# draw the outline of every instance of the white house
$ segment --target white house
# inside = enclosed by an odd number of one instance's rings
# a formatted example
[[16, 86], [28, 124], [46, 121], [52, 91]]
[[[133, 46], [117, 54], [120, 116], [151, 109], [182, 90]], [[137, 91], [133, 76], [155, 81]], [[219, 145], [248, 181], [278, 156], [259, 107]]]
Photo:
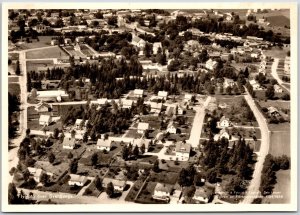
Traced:
[[[41, 101], [56, 101], [61, 102], [62, 100], [62, 98], [67, 98], [69, 95], [63, 90], [47, 90], [43, 91], [37, 91], [33, 94], [36, 94], [36, 99], [40, 100]], [[33, 89], [30, 95], [34, 97], [32, 93], [33, 93], [34, 89]]]
[[140, 122], [138, 125], [137, 129], [139, 130], [137, 132], [141, 134], [144, 134], [149, 128], [149, 123], [146, 123]]
[[58, 44], [58, 40], [54, 39], [52, 40], [51, 41], [51, 46], [59, 45]]
[[158, 98], [161, 99], [167, 100], [168, 94], [168, 92], [166, 91], [159, 91], [158, 94]]
[[281, 87], [279, 85], [275, 84], [274, 87], [275, 92], [278, 93], [282, 93], [283, 91]]
[[211, 59], [210, 59], [206, 62], [205, 67], [210, 70], [215, 70], [218, 64], [218, 62]]
[[231, 126], [231, 123], [229, 119], [224, 116], [222, 116], [219, 122], [217, 122], [218, 127], [223, 128], [227, 128]]
[[137, 146], [140, 150], [143, 145], [145, 146], [145, 153], [146, 151], [147, 153], [150, 146], [151, 140], [149, 139], [142, 138], [138, 139], [133, 139], [130, 143], [133, 147]]
[[209, 201], [212, 196], [212, 191], [210, 189], [206, 189], [202, 187], [197, 187], [197, 188], [194, 194], [193, 199], [194, 200], [198, 203], [208, 203]]
[[69, 137], [64, 137], [63, 143], [62, 144], [64, 149], [74, 149], [76, 143], [75, 138]]
[[121, 102], [122, 104], [122, 108], [126, 108], [127, 109], [132, 108], [133, 104], [133, 100], [125, 99], [124, 98]]
[[28, 167], [28, 170], [29, 172], [33, 177], [36, 182], [39, 183], [41, 178], [41, 175], [44, 173], [50, 176], [54, 175], [52, 173], [48, 173], [43, 170], [39, 168]]
[[80, 186], [80, 187], [84, 186], [84, 185], [87, 181], [88, 180], [86, 176], [83, 176], [75, 174], [70, 174], [70, 180], [68, 182], [69, 186]]
[[69, 38], [65, 38], [64, 41], [64, 42], [66, 45], [70, 45], [72, 42], [73, 41]]
[[169, 201], [170, 199], [170, 197], [173, 187], [172, 185], [168, 184], [157, 183], [154, 190], [154, 194], [152, 196], [153, 199], [161, 200], [165, 201]]
[[106, 150], [104, 151], [110, 151], [110, 150], [112, 146], [112, 140], [110, 139], [98, 139], [97, 142], [97, 149], [102, 151]]
[[77, 43], [84, 42], [85, 38], [82, 36], [78, 36], [80, 37], [76, 37], [76, 41]]
[[41, 101], [35, 106], [35, 110], [39, 113], [42, 113], [49, 112], [50, 105], [42, 101]]
[[85, 129], [88, 122], [88, 120], [83, 121], [83, 119], [76, 119], [75, 124], [74, 125], [77, 130], [81, 129]]
[[159, 49], [160, 47], [162, 51], [162, 46], [161, 42], [154, 42], [153, 45], [153, 54], [155, 54], [156, 55]]
[[191, 145], [189, 143], [185, 143], [181, 141], [176, 143], [176, 150], [175, 148], [176, 155], [176, 159], [180, 161], [188, 161], [190, 154], [191, 149]]
[[139, 97], [143, 97], [144, 95], [144, 90], [140, 89], [135, 89], [134, 92], [134, 96]]
[[124, 189], [126, 185], [126, 181], [122, 180], [115, 179], [109, 178], [104, 178], [102, 182], [102, 185], [105, 189], [110, 182], [113, 184], [115, 192], [123, 192]]
[[39, 121], [39, 125], [46, 126], [48, 126], [51, 122], [51, 116], [49, 115], [40, 115]]
[[255, 82], [257, 81], [253, 79], [254, 80], [250, 80], [249, 82], [252, 86], [254, 91], [255, 90], [262, 90], [262, 89], [259, 83]]
[[177, 132], [177, 128], [175, 127], [173, 122], [171, 123], [169, 123], [169, 124], [166, 131], [171, 134], [176, 134]]
[[146, 44], [146, 42], [142, 39], [134, 35], [133, 35], [131, 44], [140, 48], [144, 48]]
[[224, 82], [223, 85], [225, 89], [229, 87], [233, 87], [235, 84], [236, 83], [232, 80], [234, 79], [224, 78]]
[[177, 109], [177, 110], [176, 114], [179, 115], [183, 115], [184, 114], [186, 110], [182, 105], [178, 105], [176, 109]]
[[225, 128], [224, 128], [218, 133], [220, 134], [216, 134], [214, 137], [215, 142], [216, 141], [222, 139], [223, 137], [228, 140], [230, 139], [230, 135], [229, 134]]
[[190, 102], [192, 99], [194, 95], [192, 94], [185, 94], [184, 97], [184, 101]]
[[74, 50], [80, 52], [81, 50], [80, 46], [77, 42], [75, 46], [74, 45]]

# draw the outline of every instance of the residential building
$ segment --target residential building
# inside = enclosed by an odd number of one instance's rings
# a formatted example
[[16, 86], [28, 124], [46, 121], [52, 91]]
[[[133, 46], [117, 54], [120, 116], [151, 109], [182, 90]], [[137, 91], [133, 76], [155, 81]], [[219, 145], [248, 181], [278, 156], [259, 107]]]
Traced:
[[69, 95], [63, 90], [54, 90], [36, 91], [34, 88], [32, 91], [33, 92], [35, 90], [35, 92], [30, 94], [32, 97], [41, 101], [56, 101], [61, 102], [63, 98], [67, 98]]
[[148, 152], [148, 150], [151, 144], [151, 140], [150, 139], [146, 139], [142, 137], [143, 138], [137, 139], [133, 139], [130, 143], [133, 147], [138, 146], [138, 147], [140, 150], [143, 144], [145, 147], [145, 152]]
[[256, 91], [257, 90], [262, 90], [262, 89], [259, 83], [255, 82], [257, 81], [253, 79], [254, 80], [251, 80], [249, 81], [250, 85], [254, 88], [252, 89]]
[[283, 90], [279, 85], [275, 84], [274, 87], [274, 91], [277, 93], [282, 93], [283, 91]]
[[210, 59], [206, 62], [205, 67], [210, 70], [215, 70], [218, 64], [218, 62], [211, 59]]
[[132, 108], [133, 104], [133, 100], [125, 99], [124, 98], [121, 102], [122, 106], [122, 108], [127, 109]]
[[229, 87], [233, 87], [235, 84], [236, 83], [232, 80], [234, 79], [224, 78], [224, 82], [223, 85], [225, 89]]
[[42, 115], [44, 114], [40, 115], [39, 121], [39, 125], [46, 126], [48, 126], [51, 122], [51, 116], [49, 115]]
[[44, 172], [45, 174], [45, 171], [39, 168], [28, 167], [28, 169], [29, 173], [33, 176], [34, 180], [38, 183], [40, 183], [41, 176]]
[[219, 122], [217, 122], [218, 127], [223, 128], [227, 128], [231, 126], [232, 124], [230, 120], [224, 116], [222, 116]]
[[87, 181], [88, 180], [86, 176], [83, 176], [75, 174], [70, 174], [70, 180], [68, 182], [69, 186], [76, 186], [74, 185], [81, 187], [83, 187]]
[[51, 42], [51, 46], [59, 45], [58, 44], [58, 40], [54, 39], [52, 39]]
[[41, 101], [35, 106], [35, 110], [39, 113], [44, 113], [49, 112], [49, 111], [51, 108], [52, 107], [48, 104], [42, 101]]
[[160, 48], [162, 52], [162, 46], [161, 42], [154, 42], [153, 45], [153, 53], [155, 56], [158, 52], [159, 48]]
[[196, 201], [194, 202], [201, 203], [208, 203], [211, 198], [212, 198], [213, 194], [212, 190], [204, 187], [197, 187], [197, 188], [194, 194], [193, 199], [194, 200]]
[[97, 149], [103, 151], [104, 151], [104, 150], [108, 152], [108, 150], [109, 152], [112, 146], [112, 142], [113, 143], [111, 139], [98, 139], [97, 142]]
[[175, 148], [176, 155], [176, 159], [179, 161], [188, 161], [190, 154], [191, 149], [191, 145], [188, 143], [186, 143], [182, 141], [176, 143], [176, 150]]
[[62, 142], [63, 148], [64, 149], [74, 149], [75, 145], [76, 145], [76, 141], [75, 138], [69, 137], [64, 137], [63, 144]]
[[159, 91], [158, 94], [158, 98], [161, 99], [167, 100], [168, 94], [168, 92], [166, 91]]
[[102, 185], [105, 189], [110, 182], [113, 184], [115, 192], [123, 192], [124, 189], [126, 185], [126, 181], [122, 180], [115, 179], [109, 178], [104, 178], [102, 181]]
[[140, 89], [135, 89], [134, 92], [134, 96], [137, 97], [143, 97], [144, 95], [144, 90]]
[[154, 194], [152, 196], [153, 199], [161, 200], [169, 202], [168, 201], [170, 200], [170, 196], [173, 188], [173, 185], [169, 184], [157, 183], [154, 190]]
[[142, 39], [137, 36], [133, 35], [131, 44], [140, 48], [144, 48], [146, 44], [146, 42]]
[[69, 38], [65, 38], [64, 41], [65, 45], [70, 45], [72, 42], [73, 41]]
[[277, 108], [276, 108], [272, 106], [271, 106], [267, 108], [268, 110], [268, 114], [271, 116], [277, 116], [275, 117], [280, 116], [280, 114]]
[[177, 133], [177, 129], [172, 121], [170, 124], [169, 122], [166, 132], [167, 132], [171, 134], [176, 134]]
[[77, 130], [80, 130], [85, 129], [88, 122], [88, 120], [85, 120], [85, 121], [82, 119], [76, 119], [75, 124], [74, 125]]
[[141, 134], [144, 134], [148, 129], [149, 131], [149, 123], [140, 122], [138, 125], [137, 129], [138, 131], [137, 132]]
[[221, 139], [224, 138], [228, 140], [230, 139], [230, 136], [226, 128], [224, 128], [218, 133], [220, 134], [216, 134], [214, 137], [215, 142], [216, 141]]

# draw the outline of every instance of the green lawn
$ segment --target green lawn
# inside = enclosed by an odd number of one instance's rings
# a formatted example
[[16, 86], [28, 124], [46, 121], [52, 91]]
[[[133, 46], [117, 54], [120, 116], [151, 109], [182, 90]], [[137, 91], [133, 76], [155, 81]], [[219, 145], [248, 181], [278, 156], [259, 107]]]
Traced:
[[16, 83], [9, 83], [8, 88], [8, 92], [10, 92], [10, 93], [18, 96], [20, 93], [20, 85]]
[[11, 82], [18, 82], [19, 81], [19, 77], [8, 77], [8, 81]]
[[37, 71], [37, 68], [40, 67], [50, 67], [54, 65], [53, 60], [38, 60], [34, 61], [27, 61], [26, 63], [27, 71]]
[[290, 139], [290, 131], [280, 131], [278, 132], [271, 132], [270, 144], [269, 153], [275, 156], [279, 156], [284, 154], [288, 156], [290, 156], [290, 144], [291, 146]]
[[35, 39], [30, 43], [26, 43], [26, 42], [21, 45], [20, 48], [23, 49], [31, 49], [36, 48], [47, 47], [51, 45], [51, 40], [52, 36], [39, 36], [39, 41], [35, 40]]
[[39, 50], [29, 51], [26, 53], [26, 58], [29, 59], [35, 59], [52, 58], [56, 58], [67, 57], [68, 55], [58, 47], [53, 47], [51, 48], [43, 49]]

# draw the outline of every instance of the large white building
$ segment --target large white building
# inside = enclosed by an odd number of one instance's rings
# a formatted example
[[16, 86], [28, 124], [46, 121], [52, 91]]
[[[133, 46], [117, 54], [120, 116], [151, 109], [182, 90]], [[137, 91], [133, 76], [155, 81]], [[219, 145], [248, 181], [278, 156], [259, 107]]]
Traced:
[[185, 143], [181, 141], [182, 142], [177, 142], [176, 145], [176, 150], [175, 148], [176, 155], [176, 159], [180, 161], [188, 161], [190, 154], [191, 149], [191, 145], [189, 143]]
[[211, 59], [210, 59], [206, 62], [205, 67], [210, 70], [215, 70], [218, 64], [218, 62]]

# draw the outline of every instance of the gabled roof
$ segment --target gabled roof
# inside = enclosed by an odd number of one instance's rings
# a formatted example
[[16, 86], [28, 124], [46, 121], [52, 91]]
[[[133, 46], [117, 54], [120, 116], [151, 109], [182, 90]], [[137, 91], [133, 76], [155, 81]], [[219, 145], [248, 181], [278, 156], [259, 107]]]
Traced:
[[134, 92], [134, 94], [139, 95], [143, 95], [144, 94], [144, 90], [140, 89], [135, 89]]
[[133, 100], [125, 99], [122, 100], [122, 104], [123, 106], [127, 106], [131, 107], [133, 103]]
[[50, 121], [51, 116], [49, 115], [40, 115], [39, 121], [41, 121], [45, 122], [46, 120], [46, 122]]
[[139, 122], [141, 123], [139, 123], [137, 128], [140, 130], [145, 130], [149, 129], [149, 123]]
[[100, 105], [104, 105], [105, 104], [109, 101], [108, 100], [107, 98], [99, 98], [101, 99], [97, 99], [97, 103]]
[[133, 139], [133, 141], [131, 143], [134, 148], [136, 145], [140, 148], [144, 143], [146, 149], [148, 149], [151, 141], [150, 139], [139, 138], [141, 139]]
[[212, 194], [212, 190], [210, 189], [206, 189], [202, 187], [198, 187], [195, 192], [194, 197], [194, 198], [197, 197], [210, 198], [210, 197]]
[[112, 141], [111, 139], [104, 139], [106, 140], [102, 139], [98, 139], [97, 142], [97, 146], [104, 147], [111, 147]]
[[122, 180], [115, 179], [109, 178], [104, 178], [102, 182], [102, 185], [103, 183], [105, 188], [111, 181], [114, 186], [125, 187], [126, 183], [126, 181]]
[[157, 183], [157, 185], [155, 187], [155, 191], [159, 192], [170, 193], [171, 193], [172, 189], [173, 189], [173, 185], [169, 184]]
[[176, 152], [186, 153], [190, 153], [191, 147], [192, 146], [188, 143], [185, 143], [181, 141], [179, 142], [177, 142], [176, 145]]
[[65, 137], [63, 141], [63, 146], [65, 146], [74, 147], [75, 145], [75, 138], [67, 137]]
[[168, 96], [168, 92], [166, 91], [159, 91], [158, 94], [158, 96], [165, 97], [167, 97]]
[[71, 176], [70, 181], [72, 181], [84, 183], [86, 180], [87, 179], [86, 176], [83, 176], [75, 174], [70, 174], [70, 178]]

